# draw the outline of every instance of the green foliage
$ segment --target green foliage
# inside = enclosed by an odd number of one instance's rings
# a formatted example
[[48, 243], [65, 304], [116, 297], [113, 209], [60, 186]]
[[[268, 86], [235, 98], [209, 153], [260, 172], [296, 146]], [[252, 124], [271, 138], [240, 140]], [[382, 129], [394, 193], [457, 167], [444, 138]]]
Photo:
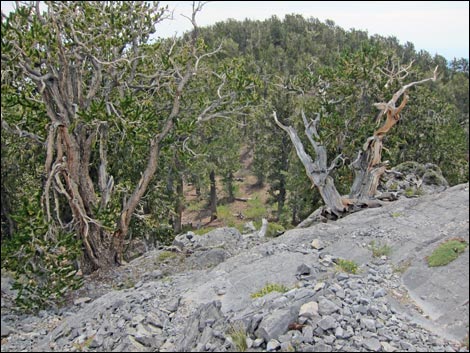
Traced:
[[266, 236], [269, 237], [276, 237], [280, 235], [285, 232], [285, 228], [280, 224], [276, 223], [269, 222], [271, 223], [268, 223], [268, 227], [266, 232]]
[[410, 187], [406, 189], [404, 193], [406, 197], [415, 197], [422, 196], [423, 194], [422, 188]]
[[346, 273], [357, 274], [359, 269], [359, 265], [355, 262], [351, 260], [339, 259], [336, 264], [336, 267], [337, 271], [346, 272]]
[[286, 292], [290, 289], [284, 285], [275, 283], [268, 283], [262, 288], [258, 291], [254, 293], [251, 294], [251, 298], [259, 298], [264, 296], [272, 292], [277, 292], [284, 293]]
[[230, 227], [234, 227], [235, 225], [235, 219], [229, 206], [225, 205], [219, 205], [221, 206], [217, 206], [217, 216], [219, 220], [220, 220], [225, 224]]
[[246, 330], [242, 322], [238, 322], [236, 323], [231, 325], [227, 331], [227, 333], [232, 339], [232, 340], [237, 352], [245, 352], [248, 348], [246, 340], [248, 336], [247, 335]]
[[60, 304], [64, 301], [66, 292], [79, 288], [82, 284], [83, 278], [77, 275], [76, 262], [79, 258], [81, 253], [81, 242], [77, 241], [74, 234], [57, 230], [53, 233], [46, 222], [37, 202], [33, 200], [25, 200], [23, 207], [14, 217], [18, 225], [18, 230], [11, 239], [7, 239], [2, 242], [1, 254], [2, 260], [2, 267], [14, 272], [14, 289], [18, 290], [16, 301], [19, 306], [29, 311], [37, 311], [46, 307]]
[[198, 235], [202, 236], [203, 235], [213, 230], [214, 230], [214, 228], [208, 227], [204, 228], [201, 228], [194, 231], [195, 234]]
[[392, 248], [388, 245], [386, 244], [376, 243], [375, 241], [371, 241], [370, 244], [369, 244], [372, 251], [373, 258], [374, 257], [389, 256], [391, 253]]
[[[260, 183], [268, 183], [273, 215], [283, 226], [297, 223], [322, 204], [321, 197], [308, 179], [287, 135], [273, 124], [272, 113], [274, 109], [282, 122], [304, 131], [298, 115], [303, 108], [310, 119], [320, 112], [319, 138], [327, 149], [329, 162], [340, 153], [351, 162], [376, 128], [374, 122], [377, 112], [372, 103], [388, 101], [401, 83], [388, 77], [382, 72], [414, 60], [406, 82], [425, 78], [439, 64], [440, 79], [432, 84], [414, 87], [408, 92], [411, 98], [397, 125], [385, 140], [384, 157], [393, 165], [406, 161], [437, 164], [451, 185], [468, 181], [469, 87], [468, 59], [456, 59], [447, 65], [443, 57], [416, 50], [411, 42], [402, 45], [394, 37], [370, 36], [364, 31], [342, 29], [330, 21], [324, 22], [299, 15], [288, 15], [281, 19], [274, 16], [264, 21], [229, 21], [201, 29], [196, 49], [200, 61], [198, 70], [179, 99], [180, 113], [173, 118], [174, 128], [161, 143], [157, 170], [140, 202], [130, 226], [130, 235], [170, 244], [174, 236], [169, 222], [179, 201], [174, 180], [194, 179], [204, 192], [207, 188], [208, 172], [213, 169], [223, 182], [226, 196], [237, 193], [232, 176], [240, 168], [239, 151], [246, 148], [252, 155], [251, 168]], [[65, 197], [59, 196], [60, 205], [52, 217], [56, 222], [45, 223], [39, 206], [25, 206], [22, 200], [41, 191], [44, 179], [45, 151], [44, 146], [49, 126], [57, 120], [49, 116], [41, 92], [43, 84], [25, 76], [28, 72], [19, 63], [26, 63], [41, 74], [83, 71], [73, 91], [88, 92], [95, 81], [93, 58], [114, 64], [103, 64], [95, 95], [85, 104], [77, 97], [65, 100], [79, 107], [66, 130], [74, 137], [91, 143], [88, 176], [93, 183], [97, 201], [101, 197], [97, 180], [101, 161], [98, 137], [93, 137], [101, 123], [109, 127], [107, 142], [108, 175], [114, 178], [114, 193], [106, 208], [88, 204], [89, 216], [103, 224], [106, 230], [114, 230], [124, 200], [128, 200], [146, 167], [150, 139], [160, 132], [171, 113], [174, 96], [179, 81], [175, 72], [181, 72], [194, 58], [186, 35], [181, 40], [149, 39], [165, 9], [149, 3], [52, 2], [49, 9], [56, 14], [52, 22], [46, 12], [42, 23], [32, 7], [23, 6], [2, 21], [2, 225], [2, 252], [11, 269], [23, 275], [22, 281], [29, 280], [25, 273], [33, 263], [43, 263], [39, 267], [55, 266], [62, 261], [61, 244], [67, 248], [67, 261], [72, 261], [79, 246], [69, 233], [56, 231], [58, 213], [66, 225], [74, 217]], [[347, 194], [353, 179], [352, 171], [343, 165], [331, 173], [340, 193]], [[249, 201], [245, 217], [257, 221], [271, 213], [260, 198]], [[228, 207], [218, 206], [218, 217], [229, 226], [237, 225]], [[67, 285], [57, 282], [58, 272], [49, 276], [52, 280], [33, 281], [39, 289], [56, 283], [58, 292]], [[432, 183], [442, 183], [439, 174], [417, 169], [418, 174]], [[213, 118], [208, 124], [196, 119], [204, 111]], [[222, 50], [215, 55], [203, 56], [223, 42]], [[307, 138], [300, 134], [308, 152], [315, 157]], [[73, 67], [59, 67], [63, 55]], [[268, 233], [282, 231], [270, 221]], [[93, 43], [87, 50], [74, 42]], [[131, 87], [152, 84], [152, 89]], [[200, 210], [199, 205], [190, 205], [190, 210]], [[57, 102], [50, 102], [49, 107], [58, 107]], [[71, 111], [76, 107], [68, 106], [64, 110]], [[129, 48], [120, 52], [114, 48]], [[134, 61], [133, 52], [140, 58]]]
[[463, 239], [452, 239], [443, 243], [437, 248], [433, 252], [431, 255], [426, 258], [427, 262], [430, 267], [444, 266], [457, 259], [460, 254], [465, 251], [465, 250], [468, 245]]
[[178, 258], [178, 254], [174, 253], [176, 252], [166, 251], [162, 251], [158, 256], [158, 261], [161, 262], [165, 262], [174, 259]]
[[259, 220], [264, 216], [267, 214], [267, 210], [265, 206], [261, 200], [256, 197], [252, 199], [247, 201], [248, 205], [248, 209], [246, 210], [244, 215], [249, 219], [254, 220]]
[[405, 174], [415, 174], [420, 177], [422, 177], [426, 171], [426, 168], [421, 164], [417, 162], [413, 161], [408, 161], [400, 164], [395, 167], [395, 171]]
[[199, 201], [195, 201], [191, 202], [187, 208], [186, 209], [191, 212], [195, 212], [203, 210], [205, 206], [205, 201], [203, 200]]

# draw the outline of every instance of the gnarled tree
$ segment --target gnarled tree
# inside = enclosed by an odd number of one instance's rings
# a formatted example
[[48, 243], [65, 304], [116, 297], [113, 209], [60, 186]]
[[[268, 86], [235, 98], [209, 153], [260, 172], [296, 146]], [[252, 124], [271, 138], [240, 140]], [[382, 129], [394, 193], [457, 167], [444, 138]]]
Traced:
[[[381, 160], [384, 137], [389, 131], [400, 119], [400, 113], [404, 108], [409, 99], [407, 92], [413, 86], [437, 79], [437, 66], [432, 77], [406, 84], [399, 89], [387, 103], [375, 103], [374, 106], [381, 110], [377, 119], [386, 114], [386, 122], [374, 132], [373, 136], [369, 137], [357, 157], [350, 165], [356, 174], [348, 197], [342, 197], [338, 191], [331, 176], [332, 171], [338, 166], [338, 162], [343, 160], [343, 155], [339, 155], [328, 165], [326, 147], [321, 143], [318, 130], [321, 114], [318, 112], [316, 119], [308, 121], [303, 110], [301, 113], [305, 129], [305, 133], [315, 152], [315, 160], [306, 152], [302, 142], [295, 128], [282, 124], [278, 119], [275, 111], [273, 114], [276, 124], [288, 134], [294, 146], [298, 156], [304, 166], [307, 175], [319, 192], [326, 206], [325, 212], [335, 217], [341, 217], [349, 211], [351, 206], [359, 203], [363, 204], [376, 195], [379, 181], [386, 168]], [[314, 218], [321, 212], [317, 211], [308, 219]], [[400, 68], [399, 74], [406, 72], [407, 68]], [[305, 226], [312, 222], [302, 222], [299, 226]], [[390, 74], [391, 79], [395, 78], [396, 72]], [[398, 101], [404, 94], [401, 102], [397, 108]]]
[[[2, 85], [5, 77], [19, 85], [32, 85], [36, 88], [23, 99], [41, 104], [48, 118], [44, 172], [43, 207], [50, 226], [48, 237], [54, 238], [54, 229], [65, 228], [72, 230], [82, 240], [84, 248], [83, 268], [86, 272], [119, 264], [122, 256], [124, 239], [128, 233], [131, 220], [136, 209], [156, 173], [163, 144], [179, 140], [172, 137], [178, 119], [182, 119], [182, 111], [190, 99], [185, 98], [195, 89], [189, 85], [203, 69], [202, 60], [219, 51], [220, 47], [211, 52], [206, 51], [199, 40], [196, 15], [202, 9], [203, 3], [193, 3], [192, 15], [189, 19], [194, 27], [191, 34], [180, 40], [157, 41], [153, 46], [149, 41], [157, 24], [168, 16], [166, 9], [160, 7], [158, 2], [50, 2], [46, 12], [41, 12], [39, 2], [22, 5], [9, 16], [2, 15]], [[105, 226], [99, 217], [115, 194], [117, 181], [109, 173], [109, 127], [128, 124], [131, 113], [146, 116], [145, 129], [140, 135], [148, 136], [148, 153], [145, 157], [147, 161], [131, 194], [123, 198], [119, 215], [112, 226]], [[197, 123], [208, 120], [220, 113], [233, 109], [231, 105], [236, 98], [236, 93], [227, 94], [224, 76], [213, 76], [219, 79], [218, 96], [207, 97], [196, 122], [196, 114], [183, 116]], [[132, 128], [137, 131], [143, 127], [136, 123]], [[120, 140], [128, 139], [124, 132]]]

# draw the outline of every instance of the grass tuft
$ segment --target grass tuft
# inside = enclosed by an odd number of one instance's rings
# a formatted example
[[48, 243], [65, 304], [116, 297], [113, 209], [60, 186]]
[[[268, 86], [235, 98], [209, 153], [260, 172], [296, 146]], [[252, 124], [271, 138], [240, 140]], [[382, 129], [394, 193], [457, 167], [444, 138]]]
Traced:
[[247, 336], [246, 331], [243, 324], [242, 323], [239, 323], [231, 325], [227, 332], [227, 333], [232, 339], [234, 345], [238, 352], [245, 352], [248, 348], [246, 340]]
[[158, 255], [158, 259], [161, 263], [162, 262], [178, 257], [178, 254], [175, 253], [170, 251], [163, 251]]
[[371, 241], [370, 244], [370, 245], [372, 252], [373, 257], [389, 256], [391, 254], [391, 250], [392, 250], [390, 246], [386, 244], [379, 244], [381, 243], [376, 244], [375, 241]]
[[462, 239], [451, 239], [441, 244], [438, 248], [434, 250], [432, 254], [426, 258], [429, 266], [431, 267], [444, 266], [457, 259], [460, 253], [464, 252], [468, 244]]
[[275, 291], [276, 292], [284, 293], [288, 291], [290, 289], [289, 288], [281, 284], [271, 283], [267, 283], [263, 288], [256, 292], [251, 294], [251, 298], [257, 298], [262, 297], [270, 293]]
[[350, 260], [340, 259], [337, 261], [336, 268], [337, 270], [343, 272], [354, 274], [356, 274], [358, 273], [359, 265], [355, 262]]

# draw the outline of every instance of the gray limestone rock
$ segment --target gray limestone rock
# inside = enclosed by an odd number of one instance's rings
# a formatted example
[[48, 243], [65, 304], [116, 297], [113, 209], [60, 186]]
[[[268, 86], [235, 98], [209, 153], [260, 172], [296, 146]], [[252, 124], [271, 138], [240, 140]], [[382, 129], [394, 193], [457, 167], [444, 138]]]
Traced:
[[381, 347], [382, 347], [380, 341], [376, 338], [368, 338], [370, 339], [365, 339], [362, 343], [363, 347], [371, 351], [377, 352], [380, 351]]
[[311, 272], [311, 267], [305, 264], [301, 264], [297, 269], [296, 274], [299, 275], [309, 275]]
[[281, 347], [280, 342], [274, 339], [270, 339], [267, 344], [266, 350], [269, 352], [272, 351], [274, 351]]
[[299, 316], [309, 318], [313, 318], [314, 316], [318, 316], [319, 312], [319, 307], [317, 302], [313, 301], [312, 301], [302, 305], [299, 312]]
[[272, 339], [276, 338], [287, 331], [290, 323], [294, 322], [297, 318], [297, 312], [292, 308], [279, 309], [275, 310], [264, 317], [255, 333], [258, 338], [263, 338], [267, 342]]
[[14, 330], [9, 326], [5, 323], [4, 323], [2, 319], [1, 324], [1, 337], [6, 337], [10, 335]]
[[335, 319], [331, 316], [327, 316], [329, 315], [325, 316], [318, 322], [318, 326], [325, 331], [330, 329], [334, 329], [336, 327], [337, 323]]
[[319, 300], [318, 305], [319, 309], [318, 310], [321, 316], [331, 314], [340, 310], [339, 306], [330, 300], [326, 299], [327, 298], [323, 298]]

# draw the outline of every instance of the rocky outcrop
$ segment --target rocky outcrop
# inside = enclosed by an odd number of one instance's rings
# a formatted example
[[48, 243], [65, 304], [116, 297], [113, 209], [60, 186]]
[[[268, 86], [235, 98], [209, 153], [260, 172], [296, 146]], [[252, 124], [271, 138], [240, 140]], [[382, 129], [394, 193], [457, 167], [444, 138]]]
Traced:
[[[456, 236], [468, 241], [468, 184], [446, 189], [441, 193], [414, 198], [403, 198], [379, 208], [367, 209], [334, 222], [318, 224], [310, 228], [291, 230], [274, 239], [259, 239], [241, 236], [235, 229], [225, 228], [203, 236], [187, 234], [175, 239], [173, 262], [162, 261], [161, 251], [153, 251], [131, 262], [120, 271], [136, 272], [139, 276], [127, 286], [118, 286], [91, 301], [53, 311], [42, 311], [38, 317], [2, 313], [2, 327], [9, 328], [2, 342], [2, 351], [236, 351], [241, 349], [239, 336], [249, 351], [469, 351], [460, 344], [468, 330], [469, 248], [455, 261], [444, 267], [427, 268], [425, 259], [440, 242]], [[356, 274], [341, 271], [341, 259], [352, 261], [359, 267]], [[386, 244], [391, 250], [387, 255], [373, 256], [372, 247]], [[273, 291], [263, 296], [254, 296], [268, 284], [277, 284], [281, 292]], [[241, 333], [236, 337], [234, 327]]]

